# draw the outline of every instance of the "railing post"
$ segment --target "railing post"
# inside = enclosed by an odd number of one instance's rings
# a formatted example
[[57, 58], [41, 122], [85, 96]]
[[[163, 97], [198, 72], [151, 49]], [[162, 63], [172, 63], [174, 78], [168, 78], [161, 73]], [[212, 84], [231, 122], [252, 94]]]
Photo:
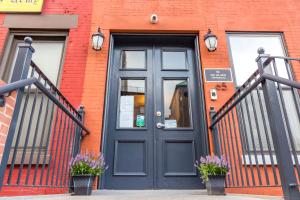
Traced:
[[[214, 154], [218, 156], [220, 156], [220, 146], [218, 138], [219, 137], [218, 132], [218, 128], [217, 130], [216, 124], [212, 127], [211, 128], [212, 137], [213, 141], [214, 149]], [[215, 109], [213, 108], [215, 107], [210, 107], [210, 118], [212, 122], [213, 120], [213, 118], [216, 113]]]
[[[283, 119], [283, 115], [280, 108], [280, 103], [277, 94], [277, 88], [275, 82], [268, 80], [262, 81], [262, 88], [268, 117], [270, 125], [272, 139], [274, 144], [274, 148], [277, 159], [281, 180], [282, 188], [284, 195], [285, 200], [300, 200], [300, 195], [293, 163], [290, 150], [286, 131]], [[265, 69], [264, 63], [267, 59], [267, 56], [261, 47], [258, 51], [259, 55], [257, 59], [256, 59], [260, 73], [263, 74], [267, 70], [269, 71], [271, 69]]]
[[[81, 145], [82, 133], [82, 129], [78, 126], [77, 125], [75, 132], [75, 136], [73, 152], [73, 157], [75, 157], [79, 152], [80, 154]], [[81, 122], [85, 121], [84, 120], [84, 113], [85, 115], [84, 107], [81, 105], [78, 110], [78, 114], [79, 112]]]
[[10, 82], [14, 82], [22, 79], [26, 79], [28, 76], [29, 69], [32, 58], [33, 52], [34, 54], [34, 49], [31, 45], [32, 43], [32, 39], [29, 37], [25, 37], [24, 42], [26, 43], [19, 45], [18, 50], [18, 54], [16, 58], [15, 64]]
[[[22, 79], [26, 79], [28, 76], [29, 69], [32, 57], [32, 55], [34, 51], [33, 47], [31, 46], [32, 42], [32, 40], [29, 36], [24, 39], [24, 44], [19, 45], [18, 49], [18, 53], [16, 59], [15, 64], [13, 67], [13, 73], [10, 82], [14, 82]], [[0, 189], [2, 188], [3, 184], [4, 175], [6, 170], [7, 165], [14, 136], [15, 131], [17, 124], [23, 96], [24, 92], [24, 88], [20, 88], [17, 92], [16, 100], [14, 109], [13, 114], [7, 136], [2, 159], [0, 167]]]
[[[78, 126], [76, 126], [75, 132], [74, 143], [72, 151], [72, 155], [73, 159], [79, 152], [80, 154], [81, 145], [82, 133], [82, 129]], [[84, 112], [84, 107], [85, 106], [81, 105], [78, 110], [79, 115], [81, 123], [82, 122], [84, 121], [85, 110]], [[73, 181], [72, 177], [70, 177], [69, 184], [69, 193], [72, 193], [74, 190]]]

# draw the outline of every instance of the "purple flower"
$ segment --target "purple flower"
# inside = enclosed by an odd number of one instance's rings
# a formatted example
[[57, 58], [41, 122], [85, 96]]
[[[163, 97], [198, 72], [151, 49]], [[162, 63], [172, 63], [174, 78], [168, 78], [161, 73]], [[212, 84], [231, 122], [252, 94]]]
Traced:
[[227, 175], [229, 174], [230, 166], [225, 157], [226, 156], [220, 156], [220, 157], [213, 155], [214, 156], [211, 156], [201, 157], [198, 162], [197, 160], [194, 165], [197, 168], [201, 175], [201, 177], [204, 182], [208, 181], [208, 176], [211, 175]]
[[105, 162], [104, 156], [102, 154], [96, 155], [94, 153], [90, 153], [86, 152], [87, 153], [76, 155], [74, 159], [73, 157], [70, 162], [71, 172], [72, 175], [101, 175], [108, 167]]
[[204, 157], [206, 158], [202, 157], [198, 160], [200, 161], [196, 161], [195, 164], [196, 167], [200, 167], [202, 165], [211, 165], [216, 166], [220, 168], [224, 168], [228, 171], [230, 170], [230, 166], [228, 162], [227, 163], [227, 159], [223, 155], [219, 157], [214, 155], [211, 156], [207, 155], [209, 156]]

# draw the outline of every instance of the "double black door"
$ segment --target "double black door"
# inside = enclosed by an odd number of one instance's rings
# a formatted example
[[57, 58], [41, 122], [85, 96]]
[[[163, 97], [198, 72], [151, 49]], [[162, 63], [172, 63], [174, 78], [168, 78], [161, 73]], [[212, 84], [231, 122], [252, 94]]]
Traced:
[[189, 37], [177, 37], [173, 38], [163, 37], [144, 38], [123, 36], [114, 40], [113, 54], [110, 68], [107, 108], [105, 142], [104, 151], [109, 168], [104, 177], [104, 189], [141, 189], [164, 188], [200, 188], [202, 185], [194, 165], [195, 161], [200, 155], [204, 154], [205, 146], [203, 127], [204, 126], [203, 113], [200, 97], [201, 89], [196, 69], [194, 39]]

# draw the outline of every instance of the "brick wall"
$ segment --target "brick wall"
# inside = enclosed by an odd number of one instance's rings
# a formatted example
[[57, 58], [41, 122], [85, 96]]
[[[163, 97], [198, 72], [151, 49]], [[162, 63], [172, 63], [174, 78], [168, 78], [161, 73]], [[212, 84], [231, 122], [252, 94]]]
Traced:
[[[86, 117], [85, 122], [92, 133], [84, 139], [83, 150], [100, 151], [104, 105], [109, 43], [109, 33], [114, 32], [136, 32], [159, 33], [195, 33], [199, 35], [201, 62], [202, 68], [227, 68], [231, 65], [228, 53], [228, 46], [226, 38], [226, 31], [283, 32], [289, 55], [293, 57], [300, 57], [300, 2], [296, 0], [246, 0], [242, 1], [234, 0], [191, 0], [187, 1], [177, 0], [104, 0], [83, 1], [61, 0], [45, 0], [43, 14], [79, 14], [78, 28], [71, 29], [65, 59], [61, 84], [62, 91], [76, 107], [82, 102], [86, 110]], [[210, 105], [219, 108], [235, 90], [233, 84], [227, 84], [228, 90], [218, 92], [220, 100], [213, 102], [209, 99], [209, 90], [217, 85], [213, 83], [205, 83], [204, 90], [206, 102], [207, 117]], [[91, 49], [90, 42], [90, 35], [96, 31], [99, 26], [102, 28], [105, 38], [103, 49], [97, 52]], [[208, 52], [203, 41], [203, 37], [207, 32], [208, 27], [218, 36], [218, 50], [212, 53]], [[2, 53], [8, 30], [2, 26], [5, 15], [0, 13], [0, 53]], [[159, 20], [158, 24], [151, 24], [148, 19], [152, 13], [157, 13]], [[296, 78], [300, 80], [300, 65], [294, 64], [293, 66]], [[256, 189], [256, 193], [262, 192]], [[273, 194], [271, 190], [268, 191]]]
[[[100, 147], [102, 130], [102, 117], [104, 106], [105, 89], [109, 43], [109, 36], [110, 32], [136, 32], [159, 33], [198, 33], [199, 37], [201, 60], [202, 68], [227, 68], [231, 66], [228, 51], [228, 46], [226, 38], [226, 31], [269, 32], [283, 32], [289, 55], [295, 57], [300, 56], [300, 22], [300, 14], [298, 11], [300, 4], [298, 0], [259, 0], [255, 1], [251, 0], [242, 1], [232, 0], [214, 0], [210, 1], [200, 0], [180, 1], [182, 0], [167, 0], [163, 1], [155, 0], [150, 1], [138, 0], [116, 0], [112, 1], [106, 0], [94, 0], [91, 27], [91, 34], [100, 26], [106, 36], [103, 49], [97, 52], [88, 47], [87, 67], [86, 65], [85, 78], [82, 101], [86, 108], [86, 122], [92, 133], [84, 142], [83, 148], [99, 151]], [[211, 101], [209, 98], [209, 90], [217, 85], [214, 83], [205, 83], [204, 88], [206, 100], [207, 115], [208, 117], [209, 107], [213, 106], [218, 109], [232, 94], [234, 90], [233, 84], [227, 83], [228, 89], [217, 94], [222, 98], [217, 101]], [[218, 49], [214, 52], [208, 52], [203, 41], [203, 37], [207, 32], [207, 28], [211, 28], [214, 33], [218, 36]], [[150, 24], [149, 19], [152, 13], [157, 13], [159, 20], [158, 24]], [[300, 65], [293, 65], [297, 79], [300, 75]]]
[[[99, 151], [101, 142], [107, 68], [109, 44], [109, 33], [114, 32], [176, 33], [197, 33], [199, 36], [201, 63], [202, 68], [229, 68], [231, 65], [228, 50], [228, 46], [226, 38], [226, 31], [233, 31], [256, 32], [282, 32], [284, 36], [288, 51], [289, 56], [296, 57], [300, 57], [300, 11], [300, 2], [297, 0], [246, 0], [242, 1], [234, 0], [191, 0], [187, 1], [177, 0], [166, 0], [162, 1], [156, 0], [147, 1], [143, 0], [94, 0], [93, 7], [91, 27], [91, 35], [100, 25], [105, 35], [105, 39], [103, 48], [99, 53], [88, 48], [88, 53], [83, 90], [82, 102], [86, 109], [86, 118], [85, 122], [92, 132], [83, 142], [83, 149], [87, 149]], [[206, 103], [207, 117], [209, 119], [209, 107], [213, 106], [217, 109], [234, 93], [234, 85], [231, 83], [227, 83], [227, 90], [218, 92], [219, 101], [211, 101], [209, 97], [209, 90], [216, 87], [216, 83], [204, 83], [204, 91]], [[203, 41], [203, 37], [207, 32], [209, 27], [218, 37], [218, 49], [214, 52], [208, 52]], [[149, 19], [152, 13], [157, 13], [159, 21], [157, 24], [150, 24]], [[300, 76], [300, 65], [294, 64], [293, 69], [298, 80]], [[263, 190], [265, 194], [281, 194], [280, 189], [272, 190]], [[257, 193], [261, 194], [262, 190], [247, 190], [243, 192]], [[231, 190], [231, 192], [240, 192], [240, 190]]]
[[[14, 106], [15, 104], [16, 92], [14, 92], [9, 95], [11, 96], [5, 97], [5, 105], [4, 107], [0, 107], [0, 162], [1, 162], [3, 154], [9, 127], [12, 118]], [[1, 81], [0, 82], [0, 86], [6, 85], [5, 84], [5, 83]]]
[[[71, 14], [78, 15], [78, 26], [69, 30], [69, 34], [66, 49], [65, 56], [62, 68], [62, 73], [60, 85], [59, 87], [63, 94], [77, 108], [81, 103], [81, 99], [83, 87], [84, 75], [86, 64], [87, 53], [90, 41], [90, 25], [92, 12], [92, 1], [57, 0], [44, 0], [44, 4], [42, 14]], [[41, 194], [61, 193], [68, 191], [65, 189], [30, 188], [4, 187], [0, 193], [0, 196], [7, 195], [18, 195]], [[6, 41], [8, 37], [9, 31], [3, 24], [6, 14], [0, 13], [0, 60], [1, 62]], [[0, 131], [2, 134], [2, 129], [6, 130], [7, 126], [1, 123], [9, 120], [4, 117], [2, 121], [2, 113], [9, 112], [11, 111], [0, 108]], [[2, 135], [0, 141], [2, 145]], [[0, 150], [2, 147], [0, 144]]]
[[[87, 51], [90, 41], [90, 26], [92, 5], [92, 1], [85, 1], [63, 0], [44, 0], [44, 4], [42, 14], [71, 14], [78, 15], [78, 24], [77, 28], [70, 29], [67, 44], [64, 63], [62, 73], [60, 88], [65, 96], [72, 102], [74, 106], [78, 107], [81, 103], [81, 99], [86, 61]], [[3, 23], [6, 15], [10, 14], [0, 14], [0, 62], [1, 60], [4, 47], [9, 31], [6, 27], [3, 27]]]

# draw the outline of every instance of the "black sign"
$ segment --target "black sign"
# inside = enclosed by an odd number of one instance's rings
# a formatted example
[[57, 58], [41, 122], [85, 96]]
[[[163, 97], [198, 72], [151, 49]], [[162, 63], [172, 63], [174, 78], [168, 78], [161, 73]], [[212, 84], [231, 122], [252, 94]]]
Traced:
[[205, 69], [205, 78], [206, 82], [232, 82], [232, 77], [231, 70], [229, 69], [219, 69], [213, 68], [211, 69]]

